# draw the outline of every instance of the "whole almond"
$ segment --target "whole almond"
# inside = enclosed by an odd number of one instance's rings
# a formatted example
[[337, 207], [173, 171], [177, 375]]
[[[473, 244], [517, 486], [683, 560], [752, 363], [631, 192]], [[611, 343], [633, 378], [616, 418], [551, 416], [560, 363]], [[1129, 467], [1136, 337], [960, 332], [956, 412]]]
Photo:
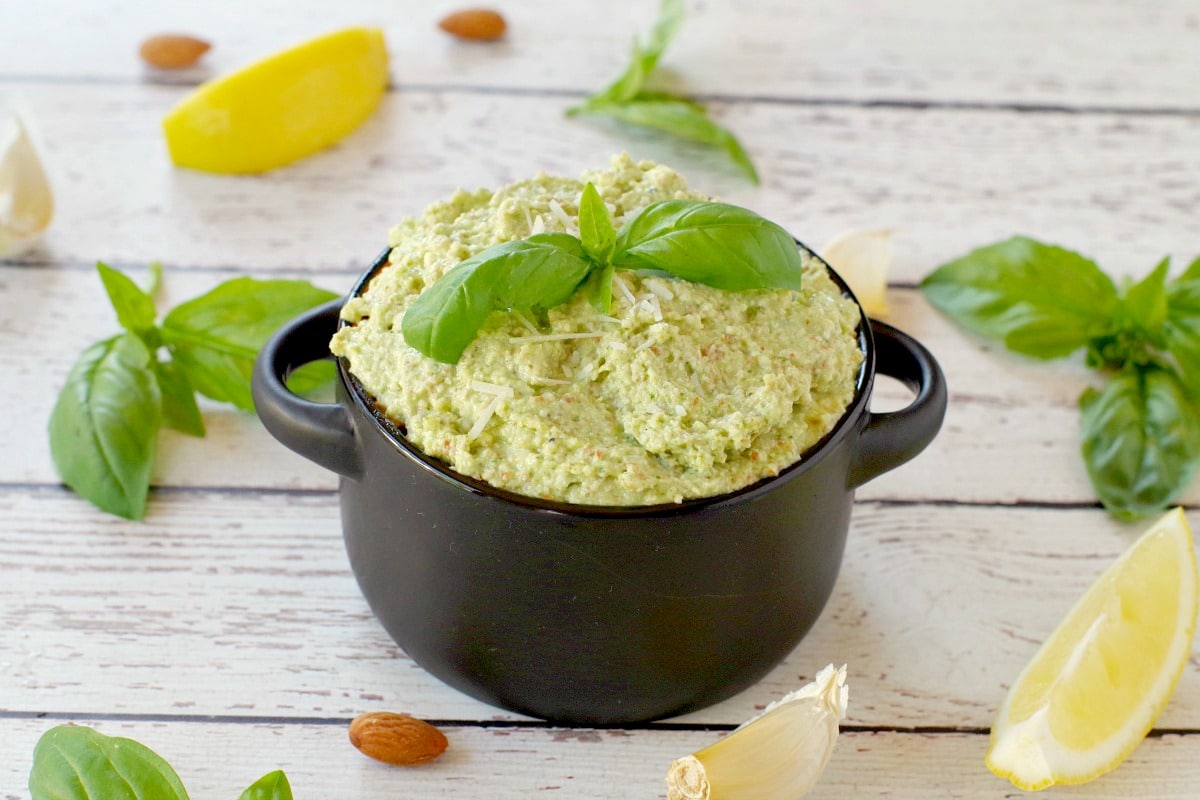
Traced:
[[143, 60], [150, 65], [162, 69], [177, 69], [191, 66], [197, 62], [203, 54], [211, 48], [210, 43], [195, 37], [179, 34], [160, 34], [148, 38], [142, 42], [139, 52]]
[[388, 712], [371, 712], [360, 715], [351, 722], [349, 729], [349, 737], [352, 744], [367, 756], [386, 763], [403, 766], [418, 765], [435, 759], [447, 749], [448, 741], [440, 730], [426, 722], [408, 715]]
[[456, 11], [444, 17], [438, 24], [441, 29], [461, 39], [483, 41], [497, 40], [503, 36], [507, 27], [505, 19], [501, 14], [493, 10], [481, 8]]

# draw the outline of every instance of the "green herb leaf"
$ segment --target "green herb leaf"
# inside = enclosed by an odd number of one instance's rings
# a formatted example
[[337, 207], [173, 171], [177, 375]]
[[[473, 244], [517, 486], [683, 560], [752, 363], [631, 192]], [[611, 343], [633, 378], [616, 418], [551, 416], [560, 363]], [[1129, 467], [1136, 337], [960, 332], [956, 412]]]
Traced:
[[404, 314], [401, 327], [405, 341], [423, 354], [445, 363], [456, 363], [493, 310], [536, 311], [549, 309], [568, 300], [592, 268], [578, 239], [563, 233], [546, 233], [491, 247], [458, 264], [422, 293]]
[[586, 281], [584, 290], [589, 298], [589, 302], [598, 313], [606, 315], [611, 314], [612, 294], [612, 283], [614, 271], [613, 265], [609, 263], [600, 268], [592, 270]]
[[1010, 350], [1045, 359], [1064, 356], [1088, 344], [1091, 339], [1111, 332], [1117, 300], [1116, 285], [1095, 263], [1071, 251], [1023, 237], [1015, 237], [976, 250], [942, 266], [923, 280], [920, 288], [934, 306], [964, 326], [976, 332], [1002, 340]]
[[165, 316], [162, 325], [163, 340], [195, 389], [210, 398], [231, 403], [247, 411], [254, 411], [250, 388], [250, 375], [257, 352], [275, 330], [300, 313], [338, 296], [303, 281], [283, 280], [260, 280], [244, 277], [225, 282], [206, 294], [177, 306]]
[[[1198, 258], [1181, 279], [1169, 285], [1167, 291], [1168, 313], [1163, 325], [1163, 337], [1166, 347], [1178, 363], [1184, 382], [1189, 388], [1194, 398], [1200, 403], [1200, 265]], [[1194, 271], [1198, 274], [1193, 278], [1187, 277]]]
[[723, 148], [734, 163], [755, 184], [759, 183], [758, 173], [748, 154], [739, 141], [732, 133], [709, 118], [705, 110], [693, 103], [678, 99], [637, 99], [624, 103], [600, 103], [589, 107], [590, 112], [606, 115], [624, 122], [661, 130], [689, 140]]
[[1124, 519], [1131, 519], [1161, 512], [1188, 484], [1200, 453], [1200, 421], [1197, 410], [1173, 370], [1153, 365], [1127, 367], [1116, 375], [1100, 390], [1089, 388], [1080, 398], [1083, 455], [1090, 479], [1102, 502], [1112, 515]]
[[584, 251], [593, 262], [606, 265], [610, 261], [615, 243], [616, 233], [607, 207], [592, 183], [588, 182], [583, 191], [580, 202], [578, 220], [581, 241]]
[[800, 289], [803, 260], [795, 240], [781, 227], [746, 209], [726, 204], [691, 200], [669, 200], [650, 205], [623, 225], [618, 233], [613, 262], [618, 268], [657, 269], [687, 280], [731, 291], [775, 288]]
[[649, 75], [653, 72], [666, 48], [676, 35], [684, 20], [684, 5], [682, 0], [661, 0], [658, 18], [647, 43], [643, 46], [634, 40], [631, 59], [625, 70], [612, 84], [593, 96], [581, 106], [568, 110], [569, 116], [584, 110], [593, 102], [628, 102], [641, 92]]
[[1146, 341], [1160, 347], [1164, 344], [1162, 330], [1168, 314], [1168, 300], [1166, 288], [1166, 278], [1169, 267], [1169, 258], [1164, 258], [1154, 269], [1139, 282], [1130, 286], [1121, 297], [1117, 313], [1124, 325], [1136, 332]]
[[1200, 257], [1196, 257], [1176, 281], [1180, 283], [1194, 281], [1200, 281]]
[[337, 377], [337, 364], [331, 360], [326, 359], [307, 363], [295, 369], [288, 374], [285, 383], [291, 392], [301, 395], [309, 395], [315, 393], [331, 384]]
[[261, 777], [238, 796], [240, 800], [293, 800], [293, 796], [289, 781], [283, 771], [275, 770]]
[[690, 100], [659, 91], [647, 91], [645, 86], [667, 46], [677, 33], [683, 22], [684, 10], [682, 0], [662, 0], [659, 17], [646, 46], [634, 42], [631, 60], [623, 73], [605, 89], [590, 96], [581, 104], [568, 109], [567, 116], [589, 113], [607, 116], [626, 123], [663, 131], [696, 142], [721, 147], [754, 184], [759, 183], [759, 176], [748, 154], [733, 134], [710, 119], [702, 105]]
[[188, 800], [188, 795], [177, 774], [165, 760], [146, 747], [131, 739], [106, 736], [89, 727], [64, 725], [50, 729], [39, 740], [35, 748], [29, 783], [32, 800]]
[[116, 312], [119, 324], [125, 329], [140, 335], [153, 328], [157, 314], [151, 295], [144, 291], [129, 277], [101, 262], [97, 262], [97, 269], [112, 306]]
[[206, 432], [201, 413], [196, 400], [195, 391], [179, 365], [169, 361], [157, 361], [155, 365], [156, 375], [162, 398], [163, 425], [179, 432], [196, 437], [204, 437]]
[[69, 374], [49, 420], [50, 453], [61, 477], [70, 488], [105, 511], [131, 519], [139, 519], [144, 515], [158, 432], [160, 427], [162, 401], [151, 352], [136, 334], [125, 333], [93, 345], [80, 356]]

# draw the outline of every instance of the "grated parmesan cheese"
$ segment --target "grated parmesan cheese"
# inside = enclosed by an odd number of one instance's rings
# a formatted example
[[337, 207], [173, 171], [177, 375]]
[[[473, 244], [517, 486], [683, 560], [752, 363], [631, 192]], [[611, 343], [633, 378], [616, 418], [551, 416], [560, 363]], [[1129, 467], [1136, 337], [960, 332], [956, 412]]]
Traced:
[[545, 226], [543, 218], [540, 214], [535, 217], [530, 230], [531, 235], [537, 235], [545, 232]]
[[530, 378], [530, 382], [546, 385], [569, 385], [573, 382], [571, 381], [532, 375]]
[[577, 229], [576, 223], [569, 217], [558, 201], [554, 199], [550, 199], [548, 204], [551, 215], [556, 218], [567, 232], [575, 232]]
[[471, 387], [473, 390], [494, 395], [501, 398], [510, 398], [514, 396], [514, 392], [513, 387], [476, 380], [472, 380]]
[[636, 305], [636, 300], [632, 293], [623, 279], [618, 275], [614, 273], [612, 277], [612, 285], [615, 286], [622, 297], [630, 306]]
[[504, 401], [504, 396], [497, 394], [488, 404], [485, 408], [481, 416], [467, 433], [467, 440], [472, 441], [480, 435], [492, 417], [496, 412]]
[[525, 328], [529, 331], [531, 335], [540, 335], [538, 330], [523, 313], [515, 312], [515, 315]]
[[665, 283], [657, 280], [645, 280], [644, 285], [660, 299], [668, 301], [674, 299], [674, 295]]
[[603, 332], [580, 332], [576, 333], [566, 333], [512, 337], [508, 338], [510, 343], [530, 343], [556, 341], [575, 339], [594, 338], [599, 338], [605, 335]]

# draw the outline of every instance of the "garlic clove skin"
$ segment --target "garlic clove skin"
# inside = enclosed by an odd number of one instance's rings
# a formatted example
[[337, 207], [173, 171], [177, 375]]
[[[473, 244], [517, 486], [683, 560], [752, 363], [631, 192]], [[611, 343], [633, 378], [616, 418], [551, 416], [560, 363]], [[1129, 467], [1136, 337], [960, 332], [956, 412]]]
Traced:
[[888, 275], [893, 259], [892, 231], [885, 229], [870, 230], [853, 230], [842, 233], [826, 244], [820, 252], [821, 257], [846, 281], [869, 316], [886, 316], [889, 310], [886, 295]]
[[34, 136], [30, 115], [22, 103], [12, 102], [5, 117], [0, 117], [0, 258], [17, 256], [31, 248], [50, 224], [54, 211], [54, 199], [49, 179]]
[[813, 682], [769, 705], [762, 713], [740, 726], [722, 740], [672, 763], [667, 776], [668, 800], [793, 800], [804, 795], [814, 786], [826, 767], [839, 733], [839, 721], [845, 717], [848, 700], [845, 665], [839, 668], [829, 665], [820, 671]]

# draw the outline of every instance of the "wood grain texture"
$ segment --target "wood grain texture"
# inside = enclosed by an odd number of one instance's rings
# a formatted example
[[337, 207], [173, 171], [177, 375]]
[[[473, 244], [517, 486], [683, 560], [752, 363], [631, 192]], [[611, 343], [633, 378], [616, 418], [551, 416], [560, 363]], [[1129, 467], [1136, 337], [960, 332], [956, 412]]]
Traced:
[[888, 227], [897, 230], [894, 282], [913, 284], [939, 264], [986, 243], [1021, 232], [1086, 252], [1114, 274], [1142, 274], [1166, 254], [1189, 260], [1196, 255], [1195, 220], [1200, 210], [1200, 118], [971, 110], [822, 107], [746, 100], [714, 104], [714, 114], [739, 133], [763, 174], [763, 186], [752, 187], [716, 152], [602, 120], [566, 119], [561, 98], [453, 90], [400, 92], [388, 95], [377, 114], [341, 144], [306, 160], [262, 176], [228, 177], [172, 168], [160, 133], [160, 118], [183, 91], [167, 86], [107, 86], [0, 83], [0, 91], [17, 86], [30, 97], [47, 142], [59, 198], [56, 221], [41, 245], [25, 261], [86, 264], [98, 258], [129, 265], [161, 260], [170, 267], [219, 267], [257, 273], [276, 270], [361, 272], [383, 246], [389, 226], [460, 187], [499, 186], [542, 171], [568, 175], [603, 166], [620, 150], [675, 166], [690, 177], [693, 186], [776, 219], [815, 249], [847, 228]]
[[[443, 687], [401, 653], [373, 619], [348, 571], [334, 496], [170, 491], [154, 498], [151, 515], [140, 525], [103, 516], [55, 489], [0, 494], [0, 652], [3, 656], [0, 709], [32, 712], [85, 710], [100, 696], [110, 712], [294, 717], [354, 715], [369, 710], [402, 710], [438, 719], [512, 718]], [[859, 503], [841, 575], [827, 609], [800, 646], [759, 684], [722, 704], [683, 718], [692, 722], [738, 724], [767, 703], [807, 682], [827, 662], [848, 663], [854, 689], [849, 722], [857, 725], [974, 729], [988, 726], [1011, 680], [1092, 579], [1132, 541], [1137, 529], [1121, 525], [1092, 510], [1011, 509]], [[1161, 724], [1168, 728], [1200, 729], [1200, 659], [1194, 657]]]
[[[934, 0], [914, 4], [877, 0], [845, 4], [782, 0], [742, 4], [689, 0], [687, 22], [663, 62], [662, 86], [687, 93], [912, 103], [999, 103], [1199, 109], [1200, 99], [1194, 77], [1200, 70], [1200, 14], [1189, 0], [1161, 0], [1150, 9], [1114, 0], [1008, 0], [980, 5]], [[401, 86], [477, 86], [495, 90], [555, 90], [575, 95], [597, 90], [614, 78], [625, 64], [631, 39], [649, 33], [657, 2], [628, 5], [511, 0], [497, 6], [509, 20], [506, 39], [491, 45], [458, 43], [435, 28], [439, 17], [460, 5], [450, 3], [400, 4], [383, 0], [363, 0], [335, 5], [265, 0], [248, 16], [244, 5], [226, 0], [206, 4], [101, 0], [81, 8], [68, 0], [42, 0], [33, 18], [22, 18], [19, 4], [0, 7], [0, 52], [7, 53], [0, 75], [43, 76], [90, 82], [179, 80], [191, 83], [228, 72], [305, 39], [349, 24], [382, 27], [390, 48], [392, 80]], [[215, 46], [197, 69], [165, 75], [145, 69], [135, 54], [142, 38], [166, 30], [206, 37]], [[62, 36], [63, 19], [88, 31], [89, 36]]]
[[[332, 797], [495, 798], [499, 800], [568, 796], [604, 800], [666, 797], [664, 778], [669, 762], [715, 740], [720, 734], [701, 731], [488, 728], [445, 726], [450, 749], [435, 762], [416, 768], [397, 768], [370, 761], [352, 748], [346, 738], [346, 724], [248, 724], [90, 720], [80, 716], [78, 724], [89, 724], [108, 735], [129, 737], [145, 743], [173, 764], [192, 797], [235, 797], [253, 780], [272, 769], [284, 769], [297, 798]], [[985, 734], [842, 733], [823, 777], [806, 799], [839, 800], [849, 797], [930, 797], [990, 800], [1028, 796], [985, 770], [982, 761], [988, 742]], [[1167, 735], [1147, 739], [1121, 767], [1089, 785], [1054, 789], [1055, 796], [1092, 800], [1125, 800], [1131, 796], [1159, 800], [1193, 800], [1200, 775], [1200, 735]], [[59, 720], [5, 720], [6, 735], [0, 739], [0, 800], [21, 800], [33, 749], [38, 737]]]

